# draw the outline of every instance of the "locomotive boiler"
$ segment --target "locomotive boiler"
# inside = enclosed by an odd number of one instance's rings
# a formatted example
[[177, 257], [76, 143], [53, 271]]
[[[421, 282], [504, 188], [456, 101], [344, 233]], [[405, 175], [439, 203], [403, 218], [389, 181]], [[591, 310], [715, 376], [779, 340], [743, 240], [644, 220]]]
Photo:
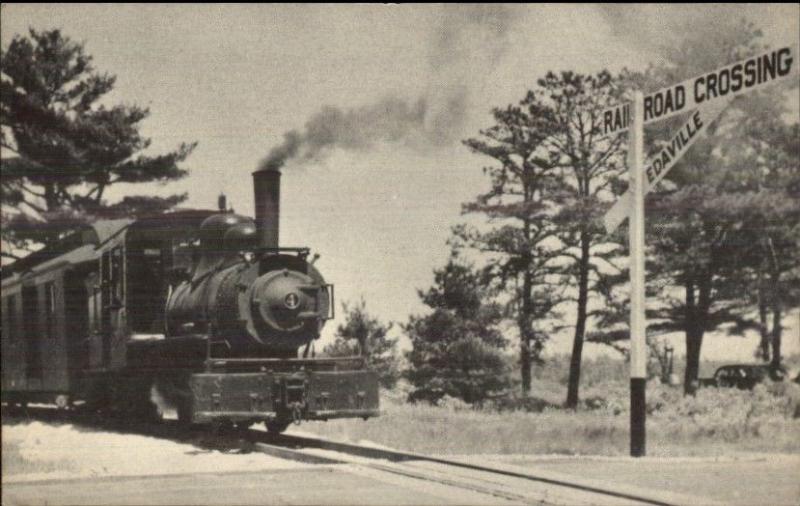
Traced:
[[[308, 248], [279, 246], [280, 171], [263, 169], [254, 173], [255, 219], [225, 211], [185, 210], [138, 219], [101, 222], [23, 260], [3, 274], [3, 402], [56, 401], [61, 406], [81, 405], [94, 410], [151, 416], [154, 412], [152, 400], [176, 409], [178, 418], [187, 423], [250, 424], [264, 421], [270, 431], [282, 431], [292, 422], [348, 417], [367, 418], [378, 415], [378, 385], [376, 373], [367, 369], [364, 357], [316, 358], [312, 348], [326, 321], [333, 317], [335, 291], [313, 264]], [[37, 308], [43, 299], [48, 310]]]
[[[212, 332], [217, 340], [225, 340], [231, 356], [294, 356], [300, 346], [308, 345], [317, 338], [332, 309], [333, 287], [325, 282], [318, 270], [307, 260], [308, 250], [303, 248], [278, 248], [277, 241], [278, 192], [280, 173], [276, 171], [262, 171], [254, 174], [257, 188], [263, 189], [263, 193], [256, 193], [257, 214], [255, 223], [249, 218], [233, 214], [216, 214], [204, 220], [199, 229], [199, 246], [195, 252], [197, 257], [192, 266], [190, 278], [175, 287], [168, 300], [166, 319], [167, 338]], [[244, 252], [254, 252], [254, 258], [245, 258]]]

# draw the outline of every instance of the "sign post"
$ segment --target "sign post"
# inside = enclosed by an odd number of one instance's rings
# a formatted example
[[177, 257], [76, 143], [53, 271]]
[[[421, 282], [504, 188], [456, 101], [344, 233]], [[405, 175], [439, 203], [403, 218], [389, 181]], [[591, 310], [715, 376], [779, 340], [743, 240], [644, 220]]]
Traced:
[[644, 124], [643, 95], [642, 91], [635, 91], [631, 108], [631, 122], [629, 134], [628, 166], [629, 170], [631, 199], [629, 244], [630, 252], [631, 301], [630, 330], [630, 426], [630, 454], [635, 457], [644, 456], [646, 452], [646, 365], [647, 361], [645, 299], [645, 276], [644, 175], [643, 165], [644, 155], [643, 131]]
[[[629, 188], [604, 217], [607, 233], [613, 232], [626, 217], [630, 217], [629, 230], [631, 293], [630, 302], [630, 389], [630, 454], [635, 457], [644, 456], [646, 452], [646, 396], [645, 392], [647, 356], [646, 336], [645, 287], [644, 195], [654, 187], [736, 96], [768, 85], [797, 74], [798, 46], [785, 46], [731, 64], [644, 96], [640, 90], [634, 93], [633, 102], [618, 105], [602, 112], [602, 135], [617, 134], [629, 129], [629, 150], [628, 154]], [[694, 111], [690, 118], [662, 149], [644, 167], [643, 125], [689, 111]]]

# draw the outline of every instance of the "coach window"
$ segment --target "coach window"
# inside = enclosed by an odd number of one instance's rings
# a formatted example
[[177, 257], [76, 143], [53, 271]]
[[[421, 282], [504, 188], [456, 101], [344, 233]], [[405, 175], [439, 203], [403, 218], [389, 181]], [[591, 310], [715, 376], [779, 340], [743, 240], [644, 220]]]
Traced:
[[87, 300], [87, 313], [89, 325], [88, 326], [90, 334], [96, 334], [100, 332], [100, 288], [98, 284], [99, 279], [96, 272], [91, 272], [86, 278], [84, 282], [85, 284]]
[[52, 281], [45, 284], [45, 299], [46, 321], [46, 336], [49, 338], [54, 338], [56, 333], [55, 331], [56, 321], [56, 308], [55, 285]]
[[[116, 310], [121, 308], [123, 297], [123, 271], [122, 250], [120, 247], [116, 247], [110, 251], [103, 254], [101, 258], [101, 277], [102, 293], [104, 309], [111, 310]], [[105, 310], [102, 317], [109, 316]], [[104, 322], [103, 325], [107, 325], [111, 322]]]
[[122, 303], [124, 290], [123, 266], [122, 247], [117, 247], [112, 250], [111, 278], [113, 286], [112, 291], [113, 297], [112, 302], [118, 305]]
[[26, 316], [23, 320], [24, 328], [24, 335], [27, 342], [26, 349], [26, 374], [28, 378], [37, 379], [41, 379], [43, 374], [40, 340], [41, 336], [41, 331], [40, 308], [38, 294], [38, 287], [34, 285], [23, 286], [21, 295], [22, 303], [22, 314]]
[[169, 264], [169, 260], [162, 250], [162, 242], [155, 240], [150, 241], [139, 241], [129, 245], [127, 250], [128, 260], [128, 286], [127, 300], [129, 324], [133, 331], [139, 333], [163, 333], [163, 320], [160, 315], [166, 302], [166, 293], [165, 264]]
[[7, 334], [9, 341], [13, 341], [17, 335], [17, 315], [16, 300], [15, 295], [10, 295], [7, 299], [6, 313], [7, 317], [6, 319], [8, 326], [7, 330]]

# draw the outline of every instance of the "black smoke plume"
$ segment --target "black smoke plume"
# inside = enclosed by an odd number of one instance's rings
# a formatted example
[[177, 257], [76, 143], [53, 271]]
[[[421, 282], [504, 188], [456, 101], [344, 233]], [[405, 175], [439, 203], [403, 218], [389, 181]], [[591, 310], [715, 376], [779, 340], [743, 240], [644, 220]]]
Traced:
[[438, 28], [432, 35], [428, 58], [430, 72], [425, 93], [413, 101], [394, 96], [387, 96], [376, 103], [349, 109], [326, 106], [309, 118], [301, 130], [292, 130], [284, 134], [283, 142], [272, 149], [259, 166], [259, 170], [278, 170], [289, 162], [299, 166], [322, 159], [331, 149], [366, 150], [381, 142], [397, 143], [413, 147], [449, 145], [461, 136], [470, 110], [472, 93], [500, 59], [507, 46], [507, 34], [515, 18], [511, 7], [498, 5], [451, 5], [438, 8]]

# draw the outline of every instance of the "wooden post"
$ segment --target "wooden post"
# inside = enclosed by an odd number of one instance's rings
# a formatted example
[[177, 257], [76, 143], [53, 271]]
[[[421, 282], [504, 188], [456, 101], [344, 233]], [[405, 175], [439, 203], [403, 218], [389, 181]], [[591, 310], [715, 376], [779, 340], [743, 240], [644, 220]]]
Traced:
[[630, 310], [630, 375], [631, 383], [630, 416], [630, 454], [635, 457], [644, 456], [646, 452], [646, 433], [645, 429], [646, 413], [646, 399], [645, 395], [647, 354], [646, 337], [645, 298], [645, 281], [644, 198], [643, 93], [637, 90], [634, 94], [632, 109], [632, 118], [629, 134], [628, 166], [630, 179], [631, 203], [629, 226], [630, 270], [631, 283]]

